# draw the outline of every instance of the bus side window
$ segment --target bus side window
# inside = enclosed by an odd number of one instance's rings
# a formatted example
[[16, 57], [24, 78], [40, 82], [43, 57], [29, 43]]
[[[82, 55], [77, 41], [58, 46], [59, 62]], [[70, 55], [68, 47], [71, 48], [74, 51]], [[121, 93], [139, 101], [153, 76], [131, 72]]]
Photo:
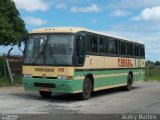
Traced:
[[104, 42], [105, 48], [105, 53], [109, 53], [109, 39], [110, 38], [106, 37]]
[[127, 42], [127, 55], [132, 56], [133, 56], [133, 43], [129, 42]]
[[139, 45], [138, 44], [134, 44], [134, 56], [139, 56], [140, 50], [139, 49]]
[[117, 54], [117, 41], [113, 39], [112, 38], [109, 42], [109, 50], [110, 54]]
[[92, 39], [92, 51], [91, 52], [97, 53], [98, 51], [98, 43], [97, 36], [95, 35], [93, 35], [91, 39]]
[[125, 41], [121, 41], [120, 44], [120, 55], [126, 55], [126, 42]]
[[140, 55], [141, 57], [145, 57], [144, 46], [145, 45], [140, 45]]
[[99, 37], [99, 52], [101, 53], [105, 53], [105, 42], [103, 37]]
[[91, 52], [92, 50], [92, 44], [91, 37], [88, 33], [86, 37], [87, 39], [87, 52]]
[[79, 65], [83, 64], [85, 56], [85, 36], [79, 35], [78, 35], [76, 37], [76, 63]]
[[88, 52], [97, 53], [98, 51], [98, 41], [97, 36], [92, 34], [88, 34], [87, 37], [87, 50]]

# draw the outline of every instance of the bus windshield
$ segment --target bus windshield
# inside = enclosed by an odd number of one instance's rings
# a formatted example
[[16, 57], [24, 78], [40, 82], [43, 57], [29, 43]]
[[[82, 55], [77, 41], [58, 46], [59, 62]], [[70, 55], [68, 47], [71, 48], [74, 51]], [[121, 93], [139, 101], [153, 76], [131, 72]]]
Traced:
[[35, 35], [30, 35], [27, 41], [26, 42], [24, 56], [24, 64], [42, 65], [72, 65], [73, 63], [73, 51], [74, 39], [74, 35], [72, 34], [53, 34], [43, 35], [37, 34]]

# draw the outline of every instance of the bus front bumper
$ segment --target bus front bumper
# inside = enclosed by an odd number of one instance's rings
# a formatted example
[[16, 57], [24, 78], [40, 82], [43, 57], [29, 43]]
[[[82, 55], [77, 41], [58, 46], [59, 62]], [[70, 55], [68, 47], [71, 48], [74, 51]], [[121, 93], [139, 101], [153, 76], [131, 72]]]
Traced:
[[25, 90], [28, 91], [40, 91], [47, 90], [54, 93], [76, 93], [81, 92], [83, 91], [79, 88], [81, 87], [76, 87], [76, 85], [75, 80], [67, 80], [51, 79], [35, 78], [23, 78], [23, 85]]

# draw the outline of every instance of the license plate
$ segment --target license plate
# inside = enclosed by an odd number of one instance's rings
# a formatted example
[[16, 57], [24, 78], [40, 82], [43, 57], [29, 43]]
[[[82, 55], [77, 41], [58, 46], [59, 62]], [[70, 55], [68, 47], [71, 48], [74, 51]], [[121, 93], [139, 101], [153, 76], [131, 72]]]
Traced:
[[49, 92], [51, 90], [48, 88], [43, 88], [39, 90], [42, 91]]

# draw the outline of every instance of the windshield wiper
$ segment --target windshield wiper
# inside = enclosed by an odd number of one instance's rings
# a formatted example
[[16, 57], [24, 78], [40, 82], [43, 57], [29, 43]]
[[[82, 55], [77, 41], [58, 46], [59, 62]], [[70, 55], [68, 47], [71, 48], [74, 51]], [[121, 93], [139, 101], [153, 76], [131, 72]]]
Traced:
[[[44, 64], [45, 62], [45, 55], [44, 57], [45, 53], [46, 44], [45, 43], [41, 52], [40, 50], [40, 52], [35, 59], [32, 64], [35, 64], [40, 57], [42, 55], [44, 59]], [[47, 42], [46, 41], [46, 43], [47, 43]]]

